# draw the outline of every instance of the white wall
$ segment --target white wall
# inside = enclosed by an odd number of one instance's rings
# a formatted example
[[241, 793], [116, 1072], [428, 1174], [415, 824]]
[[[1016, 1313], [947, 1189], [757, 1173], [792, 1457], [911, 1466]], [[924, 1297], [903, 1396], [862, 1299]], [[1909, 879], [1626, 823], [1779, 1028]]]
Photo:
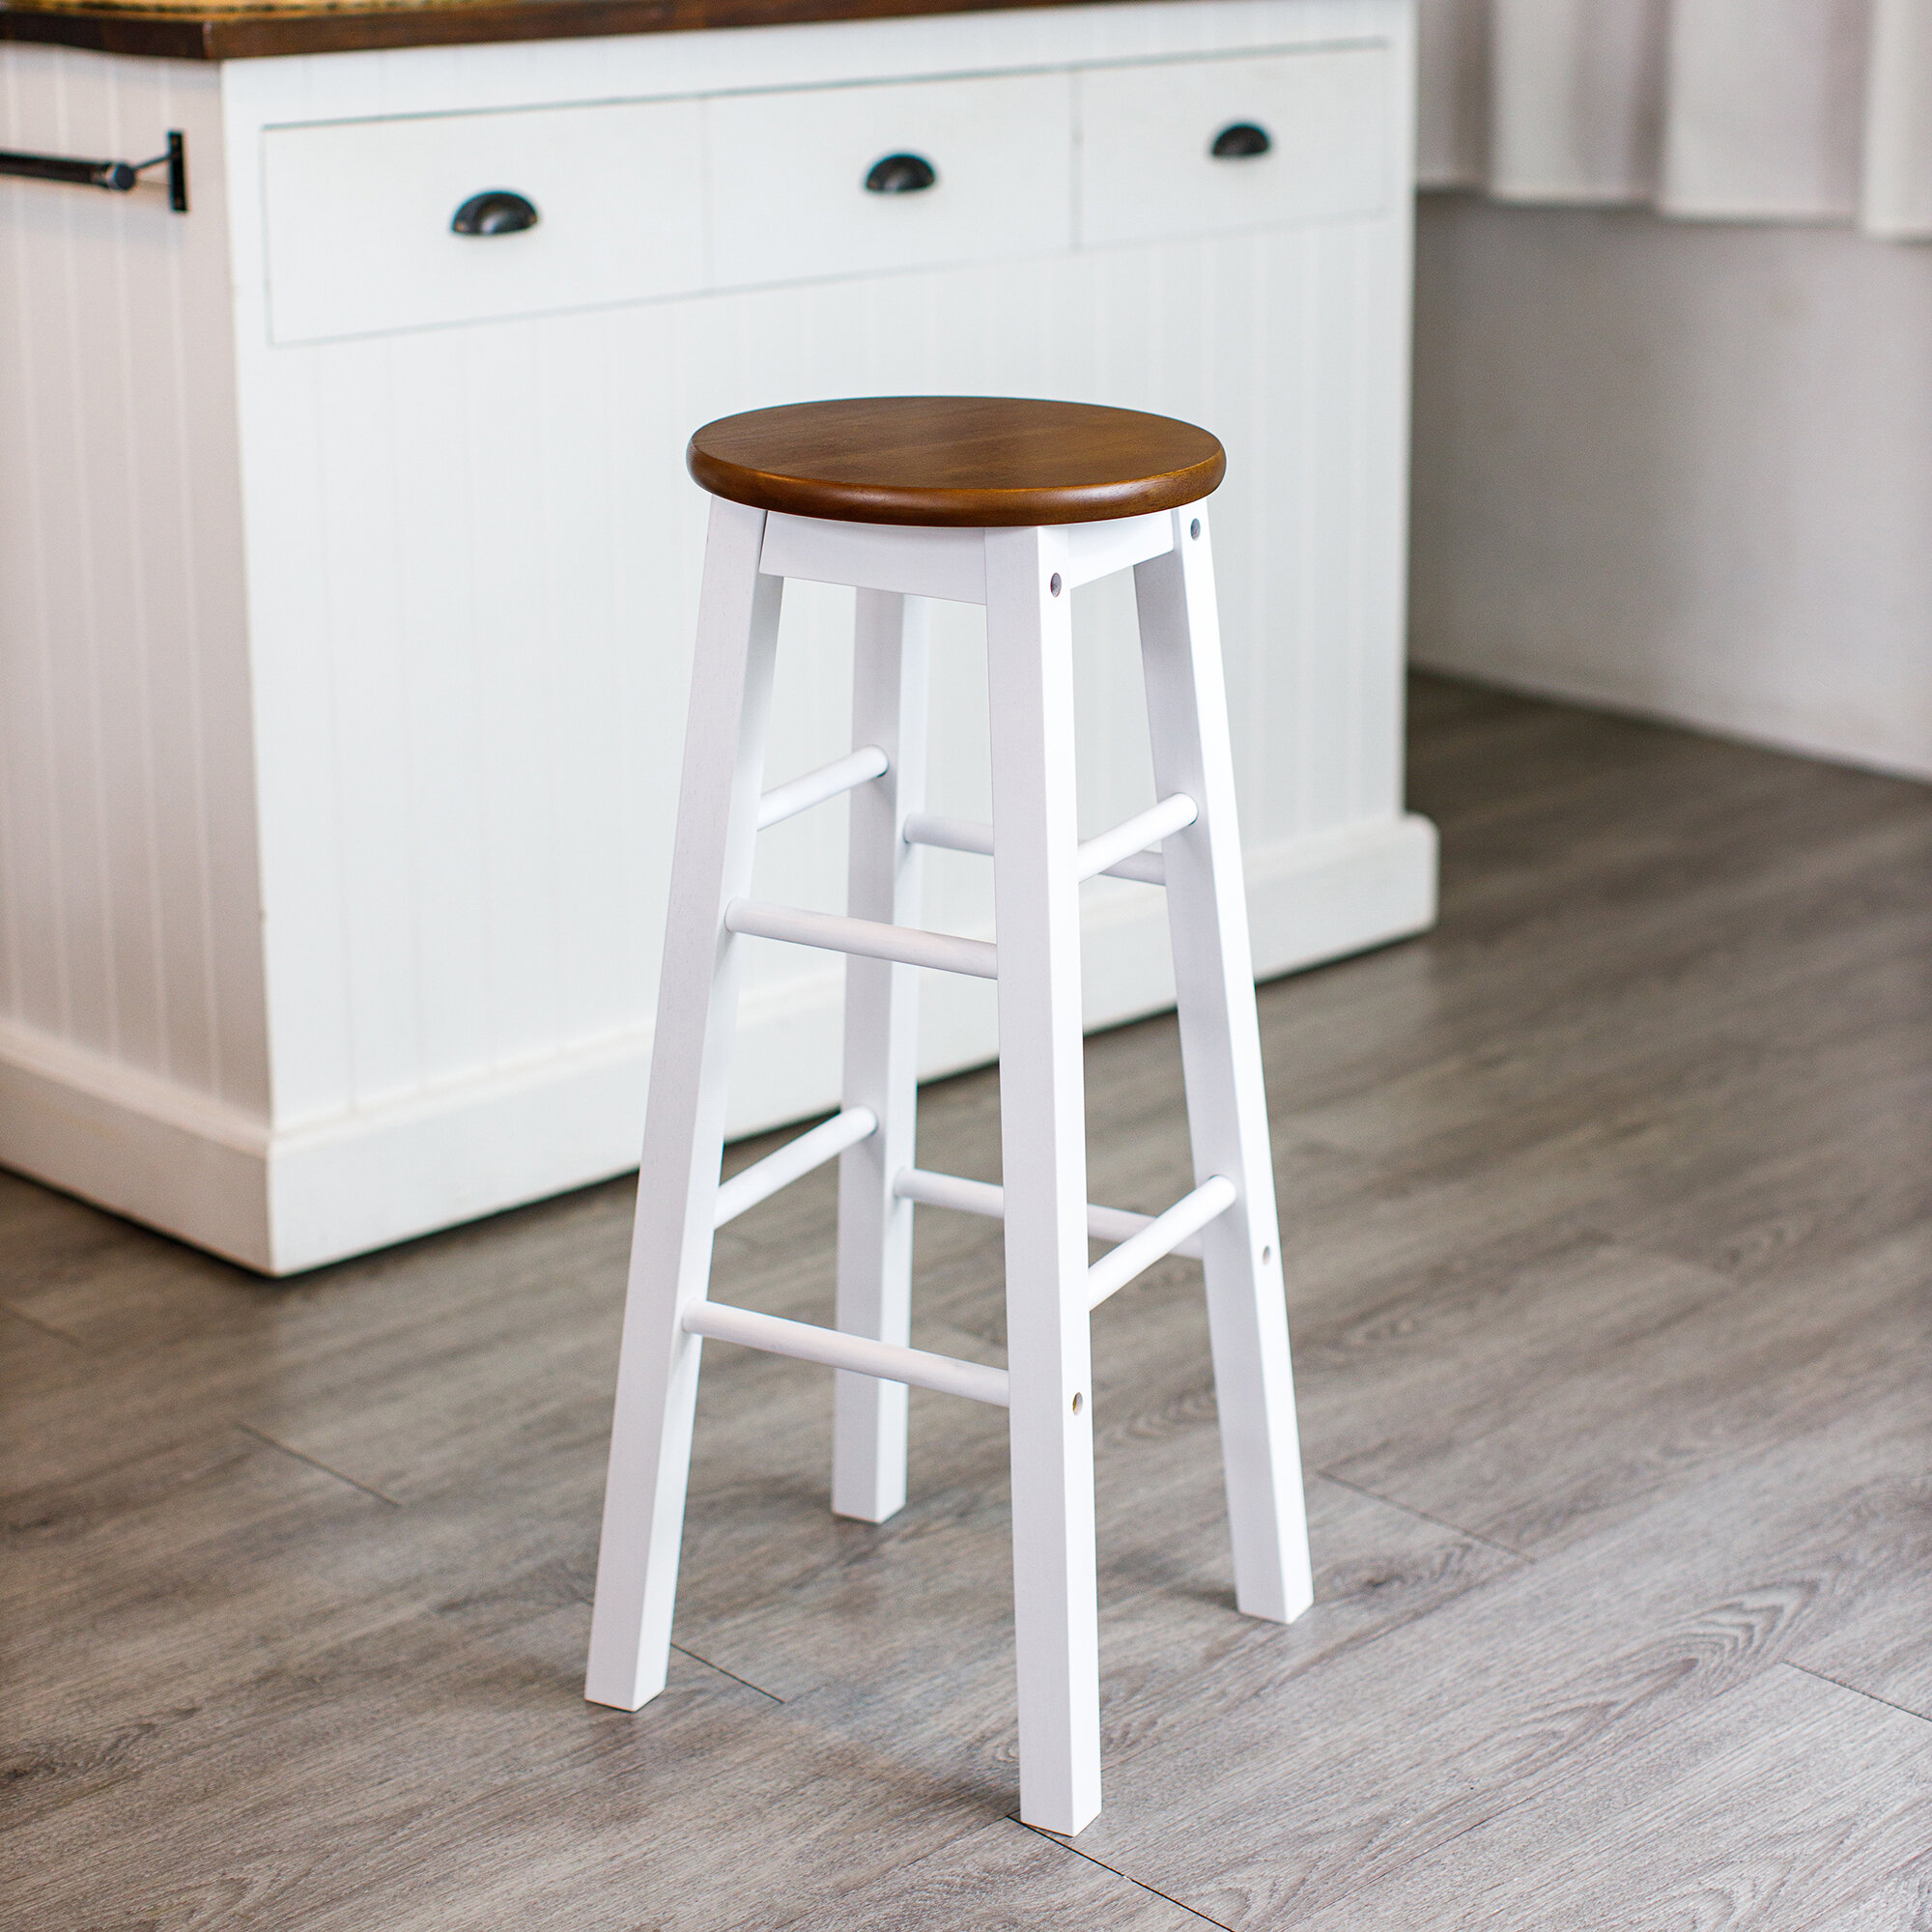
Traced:
[[1643, 213], [1500, 208], [1462, 194], [1422, 196], [1417, 230], [1411, 657], [1420, 664], [1580, 700], [1630, 709], [1846, 761], [1932, 778], [1932, 248], [1879, 243], [1839, 229], [1666, 222]]

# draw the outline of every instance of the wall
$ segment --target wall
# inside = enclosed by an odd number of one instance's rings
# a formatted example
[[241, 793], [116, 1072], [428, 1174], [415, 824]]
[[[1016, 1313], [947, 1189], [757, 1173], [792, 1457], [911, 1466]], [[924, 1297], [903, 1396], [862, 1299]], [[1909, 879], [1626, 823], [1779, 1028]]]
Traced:
[[1840, 229], [1670, 223], [1642, 213], [1501, 208], [1457, 194], [1421, 196], [1418, 232], [1410, 656], [1425, 666], [1932, 779], [1932, 249], [1874, 242]]

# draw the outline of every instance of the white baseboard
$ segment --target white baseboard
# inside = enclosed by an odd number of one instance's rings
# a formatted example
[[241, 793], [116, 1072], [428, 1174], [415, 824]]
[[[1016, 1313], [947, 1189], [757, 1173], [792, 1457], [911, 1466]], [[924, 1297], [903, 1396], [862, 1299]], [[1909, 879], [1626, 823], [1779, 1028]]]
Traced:
[[262, 1117], [0, 1017], [0, 1164], [267, 1272], [272, 1255], [266, 1173], [270, 1133]]
[[[0, 1163], [271, 1275], [286, 1275], [604, 1179], [637, 1165], [651, 1033], [642, 1027], [387, 1104], [276, 1132], [249, 1114], [0, 1020]], [[1410, 815], [1252, 851], [1247, 875], [1257, 978], [1265, 979], [1425, 930], [1435, 919], [1436, 837], [1429, 821]], [[836, 1105], [842, 972], [838, 965], [772, 998], [745, 1003], [729, 1131], [740, 1135], [808, 1117]], [[1159, 892], [1102, 881], [1086, 907], [1086, 1015], [1090, 1029], [1112, 1025], [1171, 1007], [1173, 989]], [[931, 1077], [990, 1061], [997, 1051], [993, 986], [928, 976], [921, 1062]]]
[[[1414, 640], [1408, 657], [1412, 668], [1524, 695], [1652, 722], [1773, 750], [1921, 781], [1932, 781], [1932, 754], [1922, 727], [1913, 743], [1909, 704], [1887, 733], [1874, 729], [1868, 715], [1853, 721], [1834, 719], [1829, 708], [1746, 688], [1708, 689], [1686, 677], [1665, 680], [1602, 667], [1551, 665], [1498, 655], [1490, 648], [1464, 649], [1429, 640]], [[1848, 695], [1865, 703], [1843, 708], [1869, 712], [1879, 701], [1867, 691]]]

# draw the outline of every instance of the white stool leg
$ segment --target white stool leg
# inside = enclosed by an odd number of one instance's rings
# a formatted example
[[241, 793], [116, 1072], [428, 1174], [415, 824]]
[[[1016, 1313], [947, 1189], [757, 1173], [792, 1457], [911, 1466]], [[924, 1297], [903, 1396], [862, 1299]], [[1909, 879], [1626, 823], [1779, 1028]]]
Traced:
[[634, 1710], [663, 1689], [666, 1678], [701, 1342], [680, 1327], [684, 1306], [706, 1296], [736, 1003], [738, 946], [722, 923], [726, 902], [749, 892], [782, 582], [758, 571], [766, 517], [744, 506], [714, 499], [709, 526], [609, 1469], [585, 1695], [593, 1701]]
[[985, 536], [987, 616], [999, 987], [999, 1028], [1021, 1807], [1023, 1821], [1061, 1833], [1078, 1833], [1100, 1809], [1097, 1630], [1087, 1271], [1086, 1187], [1070, 594], [1055, 594], [1065, 540], [1057, 529], [990, 529]]
[[[918, 1033], [918, 969], [852, 954], [845, 965], [843, 1103], [872, 1109], [879, 1129], [840, 1156], [836, 1322], [840, 1330], [902, 1346], [908, 1344], [914, 1204], [894, 1196], [893, 1179], [914, 1161]], [[906, 814], [923, 810], [928, 610], [923, 600], [862, 588], [857, 594], [852, 744], [879, 746], [890, 760], [885, 775], [851, 791], [847, 911], [851, 917], [900, 926], [920, 925], [921, 850], [902, 838]], [[905, 1501], [908, 1389], [905, 1384], [841, 1371], [836, 1374], [832, 1508], [838, 1515], [881, 1523]]]
[[1280, 1249], [1207, 511], [1200, 504], [1175, 513], [1175, 550], [1136, 568], [1136, 586], [1156, 788], [1161, 797], [1179, 791], [1195, 798], [1200, 813], [1192, 826], [1162, 842], [1196, 1184], [1218, 1173], [1236, 1183], [1236, 1201], [1202, 1235], [1204, 1264], [1238, 1606], [1254, 1617], [1290, 1622], [1311, 1604], [1312, 1588]]

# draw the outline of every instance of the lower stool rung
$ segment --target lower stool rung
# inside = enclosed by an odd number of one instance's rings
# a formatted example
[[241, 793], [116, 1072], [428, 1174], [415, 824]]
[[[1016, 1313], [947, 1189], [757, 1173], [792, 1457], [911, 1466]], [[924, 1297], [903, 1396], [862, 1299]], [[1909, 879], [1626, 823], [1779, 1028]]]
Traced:
[[[900, 1198], [994, 1219], [1004, 1220], [1004, 1191], [999, 1185], [924, 1170], [902, 1169], [895, 1179], [894, 1193]], [[1091, 1238], [1118, 1243], [1126, 1241], [1154, 1225], [1154, 1217], [1143, 1213], [1089, 1204], [1087, 1210], [1087, 1227]], [[1200, 1243], [1190, 1236], [1166, 1251], [1200, 1259]]]
[[998, 978], [997, 947], [989, 942], [741, 898], [726, 905], [724, 924], [733, 932], [781, 940], [820, 949], [990, 979]]
[[1161, 883], [1165, 883], [1165, 869], [1158, 853], [1146, 849], [1158, 844], [1164, 838], [1195, 824], [1200, 812], [1196, 802], [1184, 793], [1174, 793], [1159, 801], [1154, 807], [1082, 843], [1077, 853], [1081, 879], [1115, 871], [1131, 863], [1161, 865]]
[[[989, 857], [994, 853], [993, 828], [988, 823], [941, 815], [919, 813], [907, 815], [903, 834], [907, 843]], [[1101, 873], [1163, 887], [1166, 881], [1163, 856], [1159, 851], [1131, 849], [1104, 864], [1089, 864], [1090, 859], [1107, 856], [1093, 849], [1113, 836], [1104, 834], [1080, 847], [1082, 879]], [[1197, 812], [1191, 800], [1183, 800], [1189, 809], [1183, 823], [1192, 823]]]
[[827, 1366], [955, 1395], [998, 1406], [1009, 1406], [1009, 1375], [1003, 1370], [706, 1300], [694, 1303], [682, 1318], [685, 1331]]
[[1233, 1181], [1215, 1175], [1088, 1268], [1088, 1309], [1093, 1310], [1129, 1281], [1167, 1255], [1180, 1250], [1183, 1243], [1231, 1207], [1237, 1196]]
[[885, 774], [890, 765], [886, 753], [877, 746], [865, 746], [851, 753], [764, 793], [760, 799], [755, 823], [760, 832]]
[[877, 1128], [877, 1119], [869, 1108], [856, 1107], [845, 1110], [785, 1145], [721, 1184], [714, 1207], [714, 1229], [720, 1228], [778, 1191], [871, 1135]]

